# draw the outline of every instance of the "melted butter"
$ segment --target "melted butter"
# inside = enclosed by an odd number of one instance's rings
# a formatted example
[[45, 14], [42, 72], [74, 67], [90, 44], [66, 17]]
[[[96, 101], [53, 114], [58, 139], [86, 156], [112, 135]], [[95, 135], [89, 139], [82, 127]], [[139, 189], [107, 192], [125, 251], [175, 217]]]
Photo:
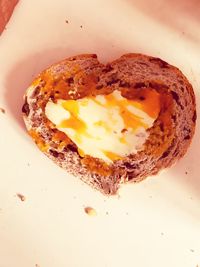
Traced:
[[80, 134], [84, 134], [84, 133], [86, 130], [86, 124], [84, 122], [73, 115], [68, 119], [64, 120], [57, 126], [60, 128], [71, 128], [76, 131], [76, 132]]
[[[87, 97], [76, 100], [58, 100], [57, 104], [49, 102], [46, 107], [46, 115], [54, 124], [56, 121], [56, 128], [64, 133], [77, 145], [79, 154], [83, 157], [86, 155], [102, 159], [107, 162], [112, 162], [130, 154], [131, 153], [136, 153], [139, 146], [141, 148], [148, 135], [146, 129], [152, 127], [154, 121], [158, 116], [160, 109], [160, 95], [154, 90], [145, 93], [143, 101], [128, 99], [120, 95], [122, 94], [116, 90], [110, 94], [92, 97]], [[53, 110], [57, 110], [59, 105], [59, 112], [62, 116], [58, 124], [58, 116], [54, 119], [55, 115]], [[63, 117], [66, 111], [66, 118]]]
[[107, 157], [112, 161], [118, 160], [122, 158], [121, 156], [115, 153], [108, 151], [103, 151], [103, 152], [105, 155]]
[[81, 157], [84, 157], [85, 153], [79, 148], [78, 147], [78, 152]]
[[160, 111], [160, 95], [157, 91], [153, 90], [147, 90], [145, 93], [145, 99], [139, 103], [142, 104], [138, 107], [140, 108], [145, 112], [151, 117], [155, 119], [157, 118]]
[[127, 143], [125, 137], [123, 136], [119, 138], [119, 140], [122, 144], [126, 144]]
[[115, 107], [116, 106], [119, 108], [121, 116], [122, 116], [124, 121], [126, 129], [127, 128], [132, 128], [136, 129], [139, 127], [144, 127], [146, 130], [148, 127], [148, 125], [142, 122], [141, 117], [131, 113], [127, 108], [128, 104], [143, 111], [148, 114], [148, 115], [154, 119], [156, 119], [159, 113], [160, 109], [160, 95], [154, 90], [150, 90], [146, 92], [145, 93], [145, 100], [138, 102], [133, 100], [129, 100], [125, 98], [120, 97], [119, 95], [114, 95], [113, 93], [104, 96], [106, 102], [102, 104], [102, 102], [94, 98], [92, 98], [95, 102], [107, 108]]
[[[87, 129], [87, 127], [83, 120], [82, 121], [79, 117], [79, 106], [77, 101], [73, 100], [69, 100], [62, 103], [63, 108], [65, 109], [69, 112], [71, 116], [67, 119], [63, 120], [58, 126], [58, 128], [70, 128], [74, 130], [75, 132], [75, 136], [73, 137], [77, 140], [75, 141], [80, 144], [81, 143], [81, 139], [80, 136], [85, 134]], [[80, 149], [79, 151], [81, 151]]]

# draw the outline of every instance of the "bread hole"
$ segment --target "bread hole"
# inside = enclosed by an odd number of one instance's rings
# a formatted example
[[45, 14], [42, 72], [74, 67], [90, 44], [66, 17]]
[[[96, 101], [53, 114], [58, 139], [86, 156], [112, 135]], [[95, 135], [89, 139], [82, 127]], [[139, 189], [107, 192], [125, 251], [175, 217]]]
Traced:
[[52, 93], [49, 98], [53, 103], [55, 101], [55, 97]]
[[130, 181], [137, 177], [137, 172], [130, 172], [126, 175], [128, 175], [128, 180]]
[[168, 149], [168, 150], [164, 152], [160, 158], [160, 159], [164, 159], [165, 158], [169, 155], [170, 151], [170, 149]]
[[173, 83], [172, 86], [176, 91], [177, 88], [177, 84], [175, 83]]
[[102, 89], [103, 87], [103, 85], [97, 85], [96, 88], [98, 90]]
[[78, 150], [76, 146], [72, 144], [68, 144], [67, 147], [67, 149], [73, 152], [79, 153], [78, 152]]
[[25, 114], [27, 115], [25, 116], [28, 116], [30, 112], [29, 103], [28, 105], [27, 98], [25, 98], [25, 102], [22, 108], [22, 112]]
[[178, 82], [182, 85], [184, 85], [184, 81], [182, 80], [178, 80]]
[[161, 121], [160, 126], [160, 128], [163, 133], [164, 131], [164, 125]]
[[159, 67], [164, 68], [168, 68], [169, 66], [169, 64], [161, 59], [159, 58], [151, 58], [148, 60], [152, 63], [159, 65]]
[[184, 87], [182, 86], [180, 87], [182, 92], [184, 92]]
[[173, 91], [171, 91], [171, 95], [172, 94], [174, 100], [178, 103], [179, 103], [179, 97], [177, 93]]
[[110, 86], [119, 82], [119, 79], [117, 78], [116, 78], [112, 79], [112, 80], [107, 82], [107, 85]]
[[132, 164], [128, 162], [125, 162], [124, 165], [126, 169], [131, 170], [137, 169], [138, 166], [136, 164]]
[[173, 157], [177, 157], [179, 153], [179, 150], [177, 148], [173, 153]]
[[105, 73], [109, 72], [113, 70], [113, 67], [111, 65], [107, 64], [105, 67], [105, 68], [102, 69], [102, 72]]
[[174, 91], [171, 91], [172, 96], [173, 98], [176, 102], [181, 108], [183, 111], [184, 108], [180, 102], [178, 94]]
[[183, 129], [184, 132], [190, 133], [191, 131], [191, 130], [185, 127]]
[[52, 156], [56, 158], [59, 156], [59, 152], [58, 152], [55, 150], [50, 149], [49, 151]]
[[192, 120], [195, 124], [197, 118], [197, 114], [196, 111], [195, 111], [192, 118]]
[[49, 152], [52, 156], [56, 158], [60, 158], [62, 161], [64, 158], [64, 154], [56, 151], [57, 150], [54, 150], [50, 149]]
[[125, 81], [120, 81], [119, 86], [123, 88], [130, 88], [131, 86], [129, 85], [131, 84]]
[[139, 99], [139, 100], [144, 101], [146, 98], [144, 96], [140, 96]]
[[39, 95], [41, 87], [38, 85], [37, 88], [36, 86], [32, 95], [33, 98], [35, 98]]
[[73, 82], [74, 84], [74, 80], [73, 77], [69, 77], [71, 78], [67, 78], [66, 81], [70, 86]]
[[186, 135], [184, 138], [184, 140], [189, 140], [191, 138], [190, 135]]
[[134, 88], [137, 89], [145, 87], [147, 85], [143, 82], [137, 82], [136, 84], [135, 82]]
[[176, 115], [172, 115], [172, 119], [175, 123], [176, 121]]
[[166, 85], [161, 83], [155, 82], [150, 82], [149, 85], [151, 88], [158, 90], [163, 89], [167, 89], [165, 90], [169, 89], [169, 86]]
[[72, 57], [69, 59], [67, 60], [73, 61], [77, 59], [76, 57]]

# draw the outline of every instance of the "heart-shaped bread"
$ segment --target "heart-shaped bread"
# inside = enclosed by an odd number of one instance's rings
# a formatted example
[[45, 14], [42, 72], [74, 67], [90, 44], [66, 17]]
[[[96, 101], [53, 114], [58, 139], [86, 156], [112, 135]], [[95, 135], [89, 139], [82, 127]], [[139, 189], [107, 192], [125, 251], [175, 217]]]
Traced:
[[92, 54], [75, 56], [53, 65], [44, 71], [35, 79], [27, 90], [24, 98], [25, 102], [22, 109], [24, 119], [28, 132], [42, 151], [57, 164], [72, 174], [79, 177], [88, 184], [106, 194], [115, 194], [122, 183], [141, 181], [148, 176], [157, 174], [161, 169], [171, 166], [185, 154], [193, 136], [195, 127], [196, 115], [195, 99], [193, 89], [191, 85], [181, 71], [160, 59], [140, 54], [127, 54], [106, 65], [99, 63], [97, 56]]

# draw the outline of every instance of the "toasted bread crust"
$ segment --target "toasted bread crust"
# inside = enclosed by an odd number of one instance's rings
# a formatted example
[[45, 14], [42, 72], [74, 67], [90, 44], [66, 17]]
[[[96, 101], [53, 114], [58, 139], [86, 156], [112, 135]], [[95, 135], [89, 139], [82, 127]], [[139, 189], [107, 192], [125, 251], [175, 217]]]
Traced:
[[[63, 61], [53, 65], [38, 76], [25, 94], [25, 102], [22, 110], [25, 123], [29, 132], [41, 150], [58, 165], [74, 175], [79, 177], [85, 182], [105, 194], [115, 194], [122, 183], [131, 182], [137, 182], [142, 180], [148, 176], [156, 174], [162, 169], [171, 166], [186, 153], [193, 136], [195, 128], [196, 116], [195, 96], [191, 85], [181, 71], [160, 59], [140, 54], [127, 54], [114, 61], [106, 65], [99, 63], [96, 55], [80, 55], [63, 60]], [[59, 133], [48, 120], [44, 113], [44, 108], [49, 98], [54, 98], [56, 89], [60, 90], [60, 96], [69, 99], [77, 99], [88, 95], [88, 88], [90, 88], [94, 94], [104, 94], [106, 89], [106, 93], [121, 88], [122, 92], [128, 97], [136, 90], [141, 90], [145, 88], [152, 88], [158, 91], [163, 96], [164, 102], [162, 109], [158, 118], [151, 129], [149, 137], [145, 144], [144, 149], [136, 154], [132, 154], [122, 160], [116, 160], [108, 170], [106, 165], [99, 160], [90, 158], [89, 160], [81, 158], [78, 153], [76, 147], [67, 136]], [[46, 87], [50, 76], [53, 82], [50, 87]], [[61, 90], [61, 80], [65, 82], [64, 87], [67, 90]], [[100, 173], [96, 170], [101, 168], [104, 172]]]

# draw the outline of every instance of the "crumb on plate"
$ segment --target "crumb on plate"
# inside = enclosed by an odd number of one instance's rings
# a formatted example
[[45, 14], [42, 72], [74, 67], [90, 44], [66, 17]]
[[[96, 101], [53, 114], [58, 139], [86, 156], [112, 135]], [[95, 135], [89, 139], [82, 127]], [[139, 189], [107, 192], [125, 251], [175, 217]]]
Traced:
[[85, 207], [84, 209], [85, 213], [89, 215], [90, 216], [96, 216], [97, 214], [96, 210], [94, 208], [90, 207]]
[[25, 201], [26, 200], [25, 196], [19, 193], [17, 193], [17, 197], [22, 201]]
[[0, 107], [0, 112], [4, 114], [5, 114], [5, 109], [4, 109]]

